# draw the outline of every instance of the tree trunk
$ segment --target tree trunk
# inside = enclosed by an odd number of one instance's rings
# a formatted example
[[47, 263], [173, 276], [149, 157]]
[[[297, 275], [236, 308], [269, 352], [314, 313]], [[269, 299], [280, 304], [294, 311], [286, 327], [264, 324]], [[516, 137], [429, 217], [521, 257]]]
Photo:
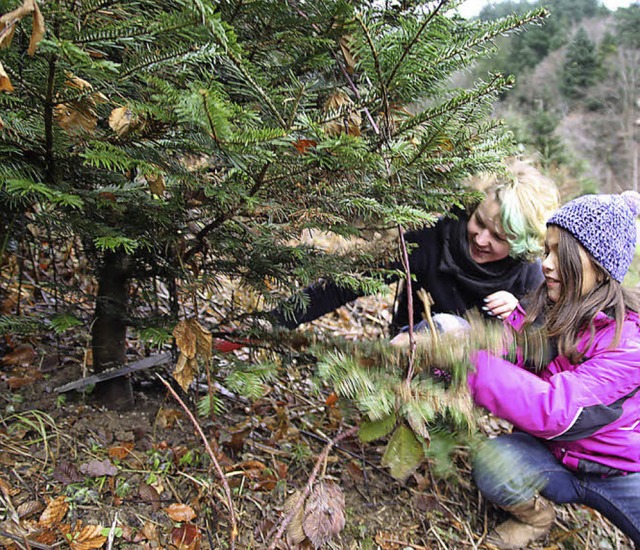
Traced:
[[[107, 252], [104, 257], [102, 266], [98, 274], [99, 282], [94, 321], [92, 328], [92, 344], [94, 369], [96, 373], [124, 365], [126, 361], [126, 339], [129, 281], [129, 257], [123, 252]], [[95, 395], [97, 400], [111, 409], [127, 409], [133, 407], [133, 393], [129, 378], [122, 377], [100, 383], [96, 386]]]

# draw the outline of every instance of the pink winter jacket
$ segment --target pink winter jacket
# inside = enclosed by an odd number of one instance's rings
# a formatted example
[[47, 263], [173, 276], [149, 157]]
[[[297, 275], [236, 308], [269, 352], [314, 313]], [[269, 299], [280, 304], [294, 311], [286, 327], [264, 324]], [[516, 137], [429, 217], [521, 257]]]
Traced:
[[[589, 333], [582, 334], [579, 349], [587, 349], [581, 364], [572, 364], [565, 357], [557, 357], [538, 374], [525, 369], [522, 364], [514, 364], [487, 351], [476, 352], [472, 358], [477, 371], [468, 373], [468, 385], [474, 401], [494, 414], [512, 423], [514, 427], [543, 440], [552, 453], [569, 469], [581, 472], [608, 475], [640, 471], [640, 321], [637, 314], [630, 312], [625, 319], [619, 344], [613, 349], [608, 348], [615, 334], [615, 320], [599, 312], [594, 321], [596, 332], [595, 337], [588, 349]], [[516, 309], [507, 322], [518, 330], [522, 325], [525, 311]]]

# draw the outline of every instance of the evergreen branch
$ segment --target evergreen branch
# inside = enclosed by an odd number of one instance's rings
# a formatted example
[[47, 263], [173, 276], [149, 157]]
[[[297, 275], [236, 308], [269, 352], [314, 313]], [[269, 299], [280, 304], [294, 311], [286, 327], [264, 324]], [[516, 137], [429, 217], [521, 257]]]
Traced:
[[270, 162], [263, 165], [259, 174], [254, 177], [254, 184], [249, 192], [245, 197], [243, 202], [230, 209], [212, 221], [199, 231], [195, 237], [196, 243], [184, 253], [182, 260], [186, 264], [196, 254], [204, 249], [204, 242], [207, 235], [235, 216], [248, 198], [254, 196], [263, 185], [266, 173], [270, 166]]
[[[438, 107], [429, 111], [425, 111], [424, 115], [416, 115], [413, 120], [401, 129], [399, 133], [404, 133], [407, 129], [424, 124], [436, 118], [455, 111], [465, 105], [474, 103], [472, 102], [486, 95], [495, 92], [504, 87], [505, 84], [509, 82], [500, 75], [495, 75], [491, 81], [481, 88], [477, 88], [470, 93], [465, 95], [452, 98]], [[420, 146], [412, 158], [404, 166], [405, 169], [411, 166], [421, 158], [432, 143], [434, 135], [430, 140]]]
[[279, 111], [272, 102], [271, 98], [262, 87], [255, 80], [248, 72], [244, 66], [240, 58], [236, 54], [230, 51], [226, 54], [235, 67], [258, 94], [268, 107], [271, 113], [276, 119], [282, 128], [287, 128], [286, 122], [282, 117]]
[[[380, 90], [382, 98], [383, 111], [385, 114], [387, 134], [390, 126], [390, 116], [388, 100], [388, 92], [386, 84], [384, 80], [379, 58], [378, 53], [373, 40], [369, 32], [369, 30], [360, 16], [356, 14], [356, 20], [359, 24], [365, 36], [373, 57], [375, 70], [377, 74], [380, 85]], [[388, 139], [389, 135], [381, 137], [383, 139]]]
[[53, 139], [54, 111], [54, 93], [57, 57], [53, 53], [49, 59], [48, 74], [46, 88], [46, 94], [44, 108], [45, 142], [46, 174], [47, 182], [52, 184], [54, 181], [54, 162]]
[[405, 48], [402, 54], [390, 73], [385, 85], [387, 87], [391, 86], [396, 74], [413, 48], [414, 45], [417, 44], [419, 39], [431, 22], [438, 14], [441, 8], [448, 3], [449, 0], [440, 0], [438, 4], [424, 21], [409, 43]]

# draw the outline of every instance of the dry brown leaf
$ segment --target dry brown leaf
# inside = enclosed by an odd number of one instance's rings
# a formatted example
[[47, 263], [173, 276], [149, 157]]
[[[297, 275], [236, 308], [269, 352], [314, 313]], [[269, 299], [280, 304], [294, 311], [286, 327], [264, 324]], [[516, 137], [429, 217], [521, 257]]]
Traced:
[[14, 88], [1, 62], [0, 63], [0, 91], [9, 92], [13, 92]]
[[38, 45], [42, 39], [45, 33], [45, 25], [44, 18], [35, 0], [32, 1], [34, 7], [33, 12], [33, 16], [32, 31], [28, 51], [29, 56], [33, 56]]
[[35, 0], [25, 0], [21, 6], [5, 14], [0, 17], [0, 47], [7, 47], [10, 45], [15, 29], [15, 25], [19, 22], [26, 16], [35, 11], [37, 7]]
[[157, 412], [155, 421], [162, 429], [168, 428], [172, 428], [177, 420], [181, 418], [183, 414], [182, 411], [174, 408], [167, 408], [161, 407]]
[[112, 111], [109, 117], [108, 122], [111, 129], [114, 130], [119, 137], [125, 137], [139, 126], [139, 119], [130, 108], [125, 106], [116, 108]]
[[175, 326], [172, 334], [176, 340], [176, 344], [180, 350], [187, 358], [192, 358], [196, 356], [197, 336], [193, 331], [188, 319], [180, 322]]
[[56, 466], [53, 473], [53, 478], [57, 481], [59, 481], [65, 484], [76, 483], [84, 480], [84, 478], [79, 472], [77, 468], [73, 463], [65, 461], [60, 461]]
[[201, 536], [202, 536], [197, 526], [188, 523], [172, 529], [171, 539], [173, 546], [176, 550], [197, 550], [200, 548]]
[[350, 49], [349, 44], [351, 37], [347, 35], [340, 37], [340, 38], [338, 43], [344, 58], [346, 71], [350, 74], [354, 72], [356, 64], [355, 58], [353, 56]]
[[312, 490], [305, 504], [303, 526], [304, 532], [314, 546], [318, 548], [340, 533], [345, 525], [344, 509], [345, 505], [344, 495], [339, 486], [332, 482], [319, 482]]
[[163, 196], [165, 189], [165, 183], [164, 178], [162, 174], [157, 174], [155, 175], [147, 175], [146, 179], [148, 183], [150, 192], [158, 196]]
[[383, 550], [400, 550], [403, 545], [399, 542], [397, 540], [394, 533], [383, 531], [379, 531], [375, 536], [375, 541], [379, 547]]
[[[76, 135], [86, 133], [91, 134], [96, 130], [98, 118], [95, 108], [96, 104], [106, 102], [107, 98], [101, 93], [97, 92], [92, 92], [76, 101], [56, 105], [54, 112], [55, 118], [60, 127], [69, 133]], [[67, 87], [89, 92], [93, 90], [93, 86], [87, 81], [68, 72], [66, 83]]]
[[360, 129], [362, 120], [360, 115], [355, 109], [352, 101], [348, 94], [340, 90], [338, 90], [329, 96], [324, 105], [324, 112], [329, 116], [330, 120], [323, 125], [326, 135], [335, 136], [344, 133], [351, 135], [358, 136], [362, 133]]
[[79, 471], [91, 477], [113, 476], [117, 475], [118, 471], [116, 467], [111, 462], [109, 459], [100, 460], [94, 459], [80, 466]]
[[72, 534], [72, 538], [69, 544], [72, 550], [92, 550], [101, 548], [107, 540], [106, 536], [102, 535], [103, 527], [99, 525], [87, 525]]
[[26, 518], [35, 514], [43, 511], [45, 505], [41, 502], [33, 500], [22, 503], [16, 510], [18, 515], [21, 519]]
[[17, 346], [12, 352], [8, 353], [2, 357], [2, 361], [5, 365], [18, 366], [26, 366], [31, 364], [37, 356], [35, 350], [30, 346]]
[[134, 442], [125, 442], [120, 443], [117, 445], [110, 448], [108, 454], [110, 458], [114, 458], [119, 460], [123, 460], [129, 456], [134, 447]]
[[35, 542], [52, 546], [56, 541], [58, 537], [55, 531], [49, 527], [45, 529], [41, 529], [38, 533], [34, 535], [33, 540]]
[[195, 336], [196, 340], [196, 354], [206, 361], [210, 360], [212, 355], [212, 343], [213, 341], [211, 333], [207, 330], [195, 319], [193, 318], [187, 320], [187, 324]]
[[4, 128], [4, 122], [0, 116], [0, 130], [1, 132]]
[[62, 521], [69, 508], [68, 504], [65, 496], [59, 496], [49, 502], [46, 508], [39, 518], [38, 523], [44, 527], [54, 527]]
[[165, 508], [165, 511], [172, 520], [178, 522], [185, 522], [190, 521], [196, 517], [196, 513], [191, 506], [184, 504], [175, 503]]
[[195, 357], [189, 358], [183, 353], [181, 353], [177, 362], [176, 367], [173, 373], [174, 378], [185, 392], [186, 392], [193, 381], [198, 370], [197, 365], [197, 361]]
[[142, 482], [139, 486], [138, 491], [139, 496], [143, 502], [149, 502], [152, 506], [153, 510], [157, 512], [160, 508], [160, 497], [157, 490], [152, 486]]
[[159, 541], [158, 530], [158, 526], [154, 523], [148, 520], [144, 525], [141, 531], [144, 535], [147, 540], [152, 541]]
[[4, 496], [4, 497], [8, 499], [20, 493], [20, 489], [11, 486], [4, 480], [0, 477], [0, 491]]
[[[300, 544], [306, 537], [303, 527], [304, 511], [304, 506], [300, 506], [290, 522], [286, 528], [286, 534], [289, 542], [294, 545], [296, 544]], [[288, 497], [284, 504], [283, 511], [286, 517], [294, 508], [297, 504], [302, 494], [301, 491], [295, 491], [292, 495]]]
[[55, 107], [54, 114], [56, 121], [61, 128], [71, 134], [78, 134], [87, 133], [91, 134], [96, 130], [98, 117], [93, 107], [79, 102], [71, 104], [60, 104]]

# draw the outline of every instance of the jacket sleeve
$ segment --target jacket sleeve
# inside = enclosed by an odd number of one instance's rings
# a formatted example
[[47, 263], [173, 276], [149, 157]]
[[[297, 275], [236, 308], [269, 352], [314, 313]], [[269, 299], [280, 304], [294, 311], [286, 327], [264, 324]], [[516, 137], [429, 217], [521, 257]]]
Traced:
[[636, 326], [635, 338], [623, 336], [621, 343], [615, 350], [598, 344], [592, 355], [579, 366], [566, 369], [545, 379], [486, 351], [477, 352], [472, 360], [477, 370], [468, 376], [469, 387], [474, 401], [496, 415], [507, 420], [518, 428], [543, 439], [563, 441], [581, 439], [590, 435], [618, 419], [621, 415], [623, 402], [636, 393], [640, 384], [640, 347]]
[[272, 320], [278, 324], [289, 329], [293, 329], [304, 323], [312, 321], [354, 300], [362, 295], [349, 288], [341, 287], [331, 281], [325, 280], [321, 280], [304, 289], [306, 306], [302, 303], [290, 314], [285, 313], [285, 308], [281, 307], [277, 308], [269, 313]]

